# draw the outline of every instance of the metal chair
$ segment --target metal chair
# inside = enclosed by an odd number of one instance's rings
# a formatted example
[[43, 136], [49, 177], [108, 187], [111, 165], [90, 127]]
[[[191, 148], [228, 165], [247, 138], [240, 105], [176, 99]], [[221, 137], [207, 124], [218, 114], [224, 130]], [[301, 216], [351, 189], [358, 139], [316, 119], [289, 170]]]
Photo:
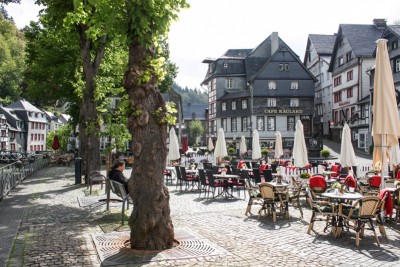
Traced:
[[129, 205], [130, 203], [133, 204], [133, 202], [130, 196], [126, 191], [124, 185], [118, 182], [113, 180], [109, 180], [111, 187], [111, 191], [112, 189], [113, 193], [120, 197], [122, 200], [122, 208], [121, 221], [121, 225], [124, 225], [125, 213], [125, 206], [126, 204], [126, 209], [129, 209]]
[[90, 188], [90, 194], [92, 194], [92, 187], [94, 183], [100, 183], [101, 185], [101, 189], [103, 189], [103, 184], [106, 184], [106, 177], [99, 172], [101, 171], [92, 171], [89, 175], [89, 179], [87, 188]]

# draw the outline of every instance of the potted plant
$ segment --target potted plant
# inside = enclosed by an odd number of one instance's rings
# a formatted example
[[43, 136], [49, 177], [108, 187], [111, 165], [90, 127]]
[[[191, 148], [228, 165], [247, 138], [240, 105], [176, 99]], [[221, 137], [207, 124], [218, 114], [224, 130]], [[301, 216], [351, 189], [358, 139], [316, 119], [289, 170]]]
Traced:
[[329, 157], [331, 153], [330, 154], [330, 150], [326, 149], [322, 149], [320, 152], [320, 156], [326, 158], [328, 158]]
[[224, 156], [224, 158], [223, 158], [226, 164], [230, 164], [229, 163], [231, 159], [231, 157], [229, 156]]
[[236, 152], [235, 148], [231, 147], [228, 148], [228, 153], [230, 154], [234, 154]]
[[308, 179], [312, 176], [310, 175], [312, 174], [305, 172], [300, 174], [300, 178], [304, 179]]
[[270, 151], [266, 148], [264, 148], [261, 150], [261, 154], [264, 155], [265, 158], [267, 158], [267, 156], [269, 152]]

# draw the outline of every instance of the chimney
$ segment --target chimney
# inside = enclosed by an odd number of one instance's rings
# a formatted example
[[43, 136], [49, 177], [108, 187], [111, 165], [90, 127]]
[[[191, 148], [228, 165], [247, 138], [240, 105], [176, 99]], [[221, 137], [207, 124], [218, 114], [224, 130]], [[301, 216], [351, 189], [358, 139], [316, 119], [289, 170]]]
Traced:
[[386, 19], [375, 19], [374, 18], [373, 23], [377, 29], [385, 29], [387, 25], [386, 24]]
[[278, 50], [279, 42], [278, 32], [273, 32], [271, 35], [271, 55], [272, 55]]

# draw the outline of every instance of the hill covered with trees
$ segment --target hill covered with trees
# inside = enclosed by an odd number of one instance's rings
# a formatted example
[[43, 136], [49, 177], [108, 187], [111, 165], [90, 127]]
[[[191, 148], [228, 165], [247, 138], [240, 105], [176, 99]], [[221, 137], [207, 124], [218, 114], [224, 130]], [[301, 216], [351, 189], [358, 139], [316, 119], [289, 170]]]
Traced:
[[183, 104], [193, 103], [200, 104], [207, 104], [208, 102], [208, 92], [204, 90], [194, 89], [190, 89], [187, 87], [183, 88], [178, 85], [179, 84], [174, 83], [172, 87], [172, 89], [179, 93], [182, 97]]

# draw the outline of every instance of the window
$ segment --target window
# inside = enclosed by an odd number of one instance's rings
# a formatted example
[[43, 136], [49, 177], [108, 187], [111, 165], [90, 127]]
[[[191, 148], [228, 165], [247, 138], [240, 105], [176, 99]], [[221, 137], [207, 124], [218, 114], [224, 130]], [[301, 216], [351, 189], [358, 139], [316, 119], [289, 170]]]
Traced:
[[347, 98], [349, 98], [353, 97], [353, 88], [349, 88], [345, 91], [347, 91]]
[[257, 130], [260, 131], [264, 131], [264, 116], [257, 116]]
[[291, 89], [293, 90], [297, 90], [298, 88], [298, 81], [292, 81], [291, 84]]
[[241, 118], [242, 122], [242, 127], [241, 131], [243, 132], [248, 130], [247, 127], [247, 117], [243, 117]]
[[334, 123], [337, 123], [339, 121], [338, 114], [340, 112], [336, 111], [334, 113]]
[[267, 119], [267, 130], [270, 131], [275, 131], [275, 117], [273, 116], [268, 116]]
[[339, 57], [338, 60], [338, 65], [341, 66], [344, 64], [344, 60], [343, 57]]
[[2, 130], [1, 132], [1, 136], [4, 136], [2, 137], [6, 136], [6, 130]]
[[31, 129], [34, 129], [34, 122], [31, 122]]
[[232, 101], [231, 105], [231, 109], [234, 110], [236, 110], [236, 101]]
[[289, 69], [289, 64], [287, 63], [280, 63], [279, 66], [279, 70], [282, 71], [288, 71]]
[[392, 50], [393, 50], [398, 48], [398, 40], [396, 40], [392, 42]]
[[233, 87], [233, 79], [229, 79], [231, 78], [227, 79], [226, 83], [226, 87], [229, 89], [232, 89]]
[[31, 134], [31, 141], [35, 140], [34, 139], [34, 135], [32, 134]]
[[353, 80], [353, 70], [351, 70], [347, 72], [347, 81]]
[[355, 113], [355, 107], [351, 107], [351, 118], [353, 118], [357, 117], [357, 113]]
[[346, 55], [346, 62], [348, 62], [352, 60], [352, 52], [348, 52]]
[[242, 109], [247, 109], [247, 100], [242, 100]]
[[227, 68], [228, 67], [228, 63], [224, 62], [223, 66], [225, 67], [223, 68]]
[[267, 107], [276, 107], [276, 98], [268, 98], [267, 101]]
[[227, 130], [227, 119], [226, 118], [222, 118], [221, 121], [221, 126], [226, 133]]
[[291, 98], [290, 101], [290, 107], [298, 107], [299, 105], [299, 99], [297, 98]]
[[231, 124], [232, 132], [236, 132], [237, 130], [237, 118], [231, 118]]
[[222, 111], [226, 111], [226, 102], [222, 102], [221, 105], [221, 107]]
[[287, 116], [287, 130], [290, 131], [295, 131], [295, 117], [293, 116]]
[[400, 72], [400, 59], [396, 59], [395, 68], [395, 72]]
[[341, 84], [341, 76], [339, 76], [335, 78], [334, 81], [334, 86], [337, 86]]
[[268, 84], [268, 89], [273, 90], [277, 89], [276, 88], [276, 82], [274, 81], [269, 81]]
[[338, 92], [334, 93], [334, 103], [337, 103], [341, 101], [341, 92]]

